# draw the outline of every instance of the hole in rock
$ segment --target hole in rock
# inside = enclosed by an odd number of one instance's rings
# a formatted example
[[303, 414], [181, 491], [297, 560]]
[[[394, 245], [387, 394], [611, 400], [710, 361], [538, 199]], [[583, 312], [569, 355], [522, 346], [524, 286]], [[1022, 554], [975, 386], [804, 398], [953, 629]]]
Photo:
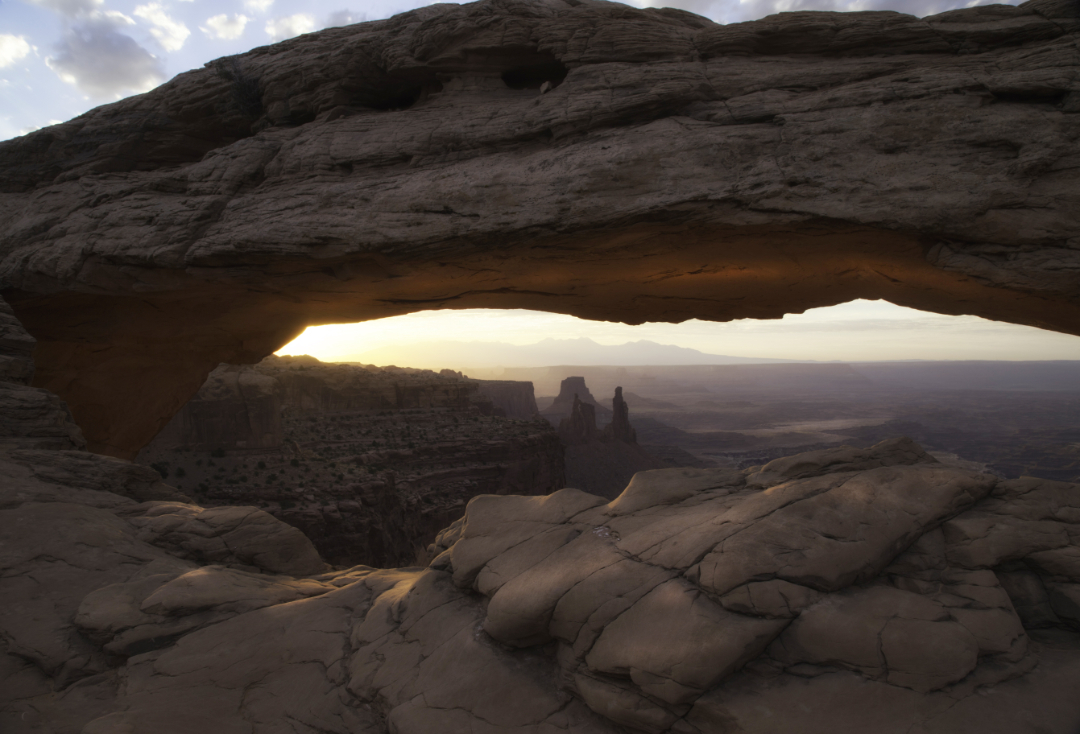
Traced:
[[910, 437], [942, 462], [1011, 477], [1024, 474], [1074, 482], [1080, 477], [1080, 338], [1023, 326], [921, 312], [880, 301], [857, 301], [775, 320], [623, 325], [526, 310], [430, 311], [360, 323], [313, 327], [258, 365], [224, 365], [137, 458], [204, 505], [256, 505], [304, 531], [331, 564], [404, 566], [430, 559], [436, 534], [461, 516], [469, 499], [480, 494], [546, 494], [568, 485], [614, 499], [638, 470], [679, 467], [750, 467], [796, 453], [844, 445], [867, 446], [898, 436]]
[[995, 101], [1003, 103], [1026, 104], [1041, 104], [1058, 105], [1063, 102], [1069, 92], [1058, 89], [1046, 89], [1044, 90], [1028, 90], [1013, 92], [997, 92], [993, 94]]
[[541, 57], [528, 63], [513, 67], [502, 73], [501, 77], [506, 86], [514, 90], [531, 89], [540, 89], [545, 82], [550, 82], [552, 87], [556, 87], [564, 80], [568, 73], [567, 67], [552, 56], [548, 60]]
[[355, 97], [354, 103], [361, 106], [383, 111], [400, 110], [408, 109], [428, 96], [442, 90], [442, 84], [431, 72], [418, 75], [396, 76], [387, 77], [377, 88], [364, 90]]

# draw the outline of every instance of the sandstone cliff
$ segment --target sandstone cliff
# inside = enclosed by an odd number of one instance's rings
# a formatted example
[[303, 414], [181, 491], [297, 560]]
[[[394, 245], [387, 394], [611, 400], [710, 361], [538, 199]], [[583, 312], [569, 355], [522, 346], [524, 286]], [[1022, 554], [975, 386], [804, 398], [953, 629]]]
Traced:
[[480, 393], [491, 401], [496, 410], [500, 410], [505, 417], [523, 420], [532, 420], [538, 413], [532, 382], [527, 382], [504, 380], [477, 380]]
[[571, 376], [563, 379], [560, 384], [559, 392], [552, 403], [539, 413], [557, 427], [563, 420], [571, 417], [575, 410], [582, 410], [578, 406], [586, 406], [593, 418], [593, 426], [598, 420], [606, 424], [611, 419], [612, 411], [597, 402], [585, 382], [585, 377]]
[[637, 444], [636, 432], [629, 421], [629, 409], [627, 403], [623, 398], [622, 387], [616, 387], [612, 402], [613, 407], [611, 423], [605, 427], [604, 432], [605, 437], [613, 441], [617, 441], [629, 444]]
[[898, 13], [792, 13], [725, 27], [686, 12], [577, 0], [488, 0], [462, 5], [438, 4], [380, 21], [321, 31], [208, 64], [150, 91], [0, 145], [0, 290], [38, 342], [36, 382], [65, 398], [93, 449], [129, 457], [150, 440], [220, 363], [255, 363], [312, 324], [363, 320], [429, 308], [532, 308], [625, 322], [772, 317], [858, 298], [880, 298], [933, 312], [966, 313], [1080, 334], [1080, 298], [1076, 286], [1080, 167], [1079, 9], [1073, 0], [1045, 0], [962, 9], [920, 19]]
[[29, 386], [34, 370], [32, 355], [36, 342], [24, 329], [7, 303], [0, 299], [0, 415], [4, 416], [0, 424], [0, 446], [36, 449], [85, 449], [86, 442], [78, 426], [74, 423], [66, 405], [49, 391]]
[[324, 363], [310, 356], [280, 357], [271, 355], [254, 366], [220, 365], [208, 378], [200, 390], [177, 414], [147, 448], [151, 450], [169, 448], [209, 450], [217, 448], [268, 448], [281, 446], [284, 439], [282, 415], [298, 417], [331, 413], [421, 409], [464, 411], [474, 409], [490, 416], [493, 402], [476, 382], [416, 369]]
[[[635, 431], [629, 422], [628, 410], [620, 388], [616, 388], [613, 404], [615, 412], [606, 410], [596, 402], [581, 377], [569, 377], [563, 381], [560, 395], [544, 414], [549, 420], [561, 415], [569, 397], [569, 413], [559, 422], [559, 438], [565, 449], [566, 485], [609, 499], [617, 497], [637, 472], [665, 468], [668, 464], [637, 444]], [[601, 430], [597, 428], [596, 419], [598, 409], [611, 416], [611, 422]]]

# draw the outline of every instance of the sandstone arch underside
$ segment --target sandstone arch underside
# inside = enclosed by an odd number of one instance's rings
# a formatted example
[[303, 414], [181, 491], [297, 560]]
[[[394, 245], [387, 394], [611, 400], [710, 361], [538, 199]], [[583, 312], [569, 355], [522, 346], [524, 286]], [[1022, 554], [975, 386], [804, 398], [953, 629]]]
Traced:
[[922, 19], [891, 12], [785, 14], [729, 27], [677, 10], [642, 10], [601, 2], [487, 0], [463, 6], [433, 6], [376, 22], [325, 30], [208, 64], [154, 90], [0, 145], [0, 291], [38, 342], [36, 383], [64, 397], [95, 451], [129, 458], [157, 432], [219, 362], [255, 362], [312, 324], [363, 320], [433, 308], [530, 308], [623, 322], [768, 318], [858, 298], [880, 298], [931, 312], [971, 314], [1080, 335], [1080, 13], [1069, 0], [971, 8]]

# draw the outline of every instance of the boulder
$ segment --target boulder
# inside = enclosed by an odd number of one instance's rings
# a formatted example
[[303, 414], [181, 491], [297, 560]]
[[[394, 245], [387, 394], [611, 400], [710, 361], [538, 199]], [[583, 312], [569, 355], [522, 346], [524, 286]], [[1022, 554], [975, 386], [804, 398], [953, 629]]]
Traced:
[[137, 505], [125, 511], [128, 522], [138, 530], [139, 538], [179, 556], [206, 563], [230, 563], [253, 567], [266, 572], [290, 574], [300, 576], [321, 573], [327, 568], [308, 538], [299, 530], [276, 519], [268, 513], [253, 507], [224, 507], [205, 509], [194, 505], [172, 502], [155, 501]]

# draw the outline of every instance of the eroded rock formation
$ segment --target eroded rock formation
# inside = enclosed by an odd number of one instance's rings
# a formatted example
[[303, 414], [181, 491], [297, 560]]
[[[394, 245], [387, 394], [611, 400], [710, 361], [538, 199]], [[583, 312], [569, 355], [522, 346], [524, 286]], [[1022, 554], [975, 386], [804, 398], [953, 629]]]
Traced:
[[[565, 449], [566, 485], [609, 499], [617, 497], [637, 472], [662, 468], [668, 466], [636, 443], [636, 435], [628, 417], [628, 408], [622, 398], [621, 388], [616, 388], [613, 413], [597, 403], [581, 377], [570, 377], [563, 380], [561, 393], [556, 400], [543, 414], [550, 420], [562, 414], [567, 404], [566, 397], [571, 397], [568, 414], [559, 422], [559, 438]], [[597, 426], [597, 410], [611, 417], [611, 422], [601, 430]]]
[[725, 27], [685, 12], [590, 2], [488, 0], [431, 6], [380, 21], [321, 31], [206, 65], [147, 93], [93, 110], [77, 119], [0, 144], [0, 289], [38, 342], [36, 382], [67, 400], [92, 449], [132, 457], [194, 393], [216, 364], [256, 362], [311, 324], [368, 319], [440, 307], [535, 308], [623, 322], [772, 317], [856, 298], [882, 298], [927, 311], [960, 312], [1080, 334], [1077, 264], [1080, 14], [1074, 0], [1033, 0], [1023, 5], [975, 7], [921, 19], [897, 13], [792, 13]]
[[622, 387], [616, 387], [612, 402], [613, 407], [611, 423], [605, 429], [605, 436], [612, 440], [632, 444], [637, 444], [636, 432], [629, 421], [629, 411], [628, 406], [622, 395]]
[[544, 495], [565, 486], [563, 449], [556, 431], [543, 419], [521, 421], [495, 414], [526, 407], [525, 396], [535, 410], [531, 383], [496, 382], [499, 405], [483, 391], [486, 384], [454, 372], [323, 363], [311, 357], [270, 357], [253, 366], [220, 365], [199, 392], [137, 457], [138, 462], [153, 467], [204, 506], [255, 505], [306, 533], [326, 560], [336, 565], [411, 566], [442, 528], [462, 515], [466, 502], [478, 494]]
[[371, 413], [379, 411], [434, 410], [493, 414], [494, 404], [481, 390], [482, 382], [465, 380], [459, 376], [438, 375], [428, 370], [326, 363], [309, 356], [283, 357], [272, 355], [253, 366], [221, 365], [211, 373], [199, 391], [155, 438], [152, 447], [192, 450], [278, 448], [285, 440], [283, 417], [305, 418], [332, 413]]
[[86, 442], [79, 428], [73, 421], [67, 406], [53, 394], [43, 389], [29, 386], [35, 370], [32, 356], [36, 341], [29, 335], [15, 316], [7, 303], [0, 299], [0, 415], [4, 416], [0, 424], [0, 446], [34, 449], [81, 449], [86, 447]]
[[500, 411], [503, 416], [510, 418], [522, 420], [532, 420], [537, 416], [538, 411], [532, 382], [505, 380], [477, 380], [480, 394], [490, 400], [496, 412]]
[[[582, 440], [589, 440], [596, 428], [598, 420], [605, 424], [610, 421], [611, 411], [596, 400], [586, 384], [584, 377], [570, 376], [561, 380], [559, 392], [551, 404], [539, 413], [558, 428], [564, 420], [569, 420], [576, 426], [574, 430], [581, 434]], [[591, 431], [586, 425], [592, 426]]]
[[560, 421], [559, 428], [560, 438], [565, 445], [575, 445], [599, 440], [601, 434], [597, 427], [596, 422], [595, 405], [582, 401], [576, 393], [572, 401], [568, 415]]

